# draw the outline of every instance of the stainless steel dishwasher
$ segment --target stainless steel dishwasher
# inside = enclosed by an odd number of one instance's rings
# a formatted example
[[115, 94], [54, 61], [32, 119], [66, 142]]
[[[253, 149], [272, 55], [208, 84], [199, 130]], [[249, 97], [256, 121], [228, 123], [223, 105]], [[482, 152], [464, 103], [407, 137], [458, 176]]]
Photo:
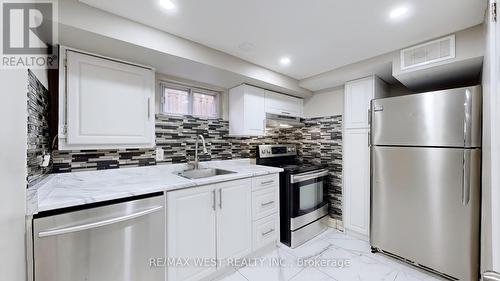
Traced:
[[155, 196], [127, 201], [110, 202], [110, 205], [96, 205], [92, 207], [79, 210], [64, 210], [60, 213], [47, 213], [33, 219], [33, 249], [34, 263], [33, 267], [34, 281], [165, 281], [165, 267], [150, 267], [150, 259], [165, 257], [165, 197], [162, 193]]

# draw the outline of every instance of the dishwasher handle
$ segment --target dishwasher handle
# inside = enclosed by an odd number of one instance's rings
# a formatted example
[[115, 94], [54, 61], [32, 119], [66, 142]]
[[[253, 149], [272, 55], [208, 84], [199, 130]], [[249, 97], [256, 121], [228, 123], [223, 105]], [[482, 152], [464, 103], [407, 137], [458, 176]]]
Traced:
[[119, 217], [109, 219], [101, 221], [85, 224], [52, 230], [44, 231], [38, 233], [38, 237], [41, 238], [70, 233], [75, 232], [86, 230], [108, 225], [117, 223], [133, 219], [148, 215], [160, 211], [164, 206], [158, 206], [146, 210]]

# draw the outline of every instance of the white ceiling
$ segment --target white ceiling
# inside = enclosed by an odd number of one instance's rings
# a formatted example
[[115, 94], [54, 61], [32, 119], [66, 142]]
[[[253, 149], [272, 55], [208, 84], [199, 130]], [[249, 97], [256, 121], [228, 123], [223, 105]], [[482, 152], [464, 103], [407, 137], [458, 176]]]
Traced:
[[[297, 79], [305, 78], [446, 34], [479, 24], [483, 21], [486, 0], [316, 0], [172, 0], [176, 6], [176, 11], [166, 11], [158, 5], [158, 0], [79, 0], [82, 2], [95, 7], [165, 31], [227, 53]], [[389, 14], [392, 9], [401, 5], [411, 7], [408, 19], [397, 22], [389, 21]], [[280, 66], [279, 59], [285, 55], [292, 59], [289, 66]]]

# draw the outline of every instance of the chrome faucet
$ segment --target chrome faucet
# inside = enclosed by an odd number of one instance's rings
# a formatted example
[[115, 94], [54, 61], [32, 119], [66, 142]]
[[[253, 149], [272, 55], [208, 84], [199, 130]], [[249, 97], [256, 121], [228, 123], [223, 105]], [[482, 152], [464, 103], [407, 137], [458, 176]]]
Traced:
[[198, 141], [199, 137], [202, 141], [203, 151], [203, 153], [207, 154], [208, 152], [206, 148], [206, 145], [204, 137], [201, 135], [197, 135], [196, 139], [195, 148], [195, 158], [193, 163], [193, 167], [194, 169], [198, 169], [199, 167], [198, 149]]

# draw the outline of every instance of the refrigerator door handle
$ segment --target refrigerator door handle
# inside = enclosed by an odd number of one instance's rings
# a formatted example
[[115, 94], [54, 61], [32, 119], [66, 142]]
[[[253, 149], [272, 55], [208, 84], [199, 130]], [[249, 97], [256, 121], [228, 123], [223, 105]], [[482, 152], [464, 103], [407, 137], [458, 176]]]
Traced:
[[471, 92], [468, 88], [465, 93], [464, 110], [465, 115], [464, 122], [464, 146], [468, 148], [471, 144], [471, 107], [472, 100], [471, 96]]
[[369, 127], [368, 132], [368, 147], [371, 147], [371, 138], [372, 122], [372, 118], [371, 111], [372, 113], [371, 106], [372, 106], [370, 103], [370, 108], [368, 110], [368, 123]]
[[470, 200], [470, 171], [471, 151], [467, 149], [465, 151], [464, 149], [463, 160], [463, 180], [462, 201], [463, 206], [467, 206]]

